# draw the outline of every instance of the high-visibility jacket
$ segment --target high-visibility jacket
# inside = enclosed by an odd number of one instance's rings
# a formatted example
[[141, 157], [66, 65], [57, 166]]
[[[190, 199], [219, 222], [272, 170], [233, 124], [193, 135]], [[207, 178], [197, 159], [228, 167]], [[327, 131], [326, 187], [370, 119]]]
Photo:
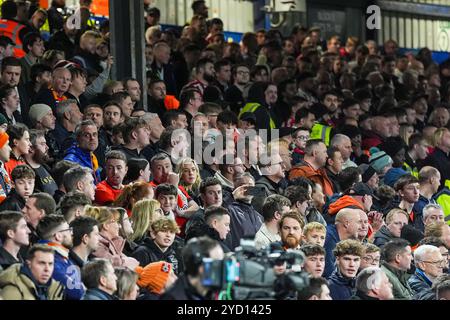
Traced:
[[14, 55], [16, 58], [20, 58], [24, 57], [26, 53], [23, 49], [22, 42], [19, 36], [20, 31], [25, 27], [24, 25], [14, 21], [5, 19], [0, 19], [0, 35], [3, 35], [8, 37], [15, 43], [14, 50]]
[[317, 123], [312, 127], [312, 128], [310, 136], [310, 139], [320, 139], [324, 142], [327, 147], [330, 145], [331, 137], [331, 133], [332, 127]]
[[412, 168], [408, 163], [404, 162], [403, 167], [405, 170], [413, 176], [417, 178], [419, 178], [419, 173], [417, 168], [416, 167]]
[[[261, 104], [257, 103], [247, 103], [241, 110], [238, 118], [240, 119], [242, 115], [243, 114], [247, 112], [254, 113], [260, 106], [261, 108]], [[275, 121], [272, 118], [269, 111], [270, 125], [270, 129], [275, 129], [276, 127]]]

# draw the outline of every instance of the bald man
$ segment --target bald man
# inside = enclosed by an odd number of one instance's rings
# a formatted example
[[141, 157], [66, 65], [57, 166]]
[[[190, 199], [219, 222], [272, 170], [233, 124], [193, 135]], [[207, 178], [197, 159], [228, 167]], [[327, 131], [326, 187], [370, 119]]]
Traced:
[[360, 209], [344, 208], [337, 213], [334, 225], [328, 225], [324, 247], [326, 251], [325, 268], [324, 277], [328, 278], [335, 269], [335, 258], [333, 252], [333, 250], [338, 242], [348, 239], [358, 239], [358, 231], [363, 228], [363, 221], [361, 218], [364, 211]]

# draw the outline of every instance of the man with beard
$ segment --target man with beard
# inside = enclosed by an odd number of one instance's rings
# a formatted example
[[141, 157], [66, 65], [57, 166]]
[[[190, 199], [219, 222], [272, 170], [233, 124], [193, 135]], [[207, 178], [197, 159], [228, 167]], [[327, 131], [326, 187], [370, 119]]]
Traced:
[[203, 103], [202, 93], [196, 88], [190, 88], [183, 90], [180, 96], [180, 106], [179, 110], [183, 110], [186, 115], [188, 125], [192, 124], [192, 119], [199, 111], [200, 107]]
[[214, 62], [207, 58], [202, 58], [197, 62], [195, 71], [196, 69], [194, 80], [187, 84], [183, 89], [190, 88], [195, 88], [200, 91], [200, 92], [203, 97], [203, 93], [206, 87], [215, 81], [215, 77]]
[[122, 192], [124, 186], [122, 183], [128, 169], [127, 164], [127, 160], [125, 156], [122, 152], [118, 151], [111, 151], [106, 154], [106, 180], [105, 180], [98, 184], [96, 188], [95, 201], [98, 205], [108, 205], [115, 201]]
[[224, 96], [224, 100], [228, 102], [230, 105], [231, 110], [238, 114], [240, 110], [245, 104], [245, 100], [243, 97], [243, 93], [245, 89], [249, 83], [250, 79], [250, 72], [249, 67], [243, 64], [234, 66], [232, 70], [232, 78], [234, 79], [234, 83], [226, 90]]
[[122, 132], [122, 136], [124, 141], [124, 145], [117, 147], [116, 150], [121, 151], [126, 157], [127, 161], [133, 158], [139, 158], [146, 159], [142, 152], [144, 148], [150, 144], [150, 130], [147, 123], [144, 119], [140, 118], [128, 118], [125, 122], [124, 128]]
[[44, 132], [46, 141], [49, 148], [49, 158], [54, 159], [55, 156], [54, 151], [59, 149], [53, 130], [55, 129], [56, 125], [56, 119], [50, 107], [46, 105], [42, 104], [36, 104], [31, 106], [28, 116], [31, 127]]
[[305, 224], [304, 220], [297, 213], [292, 211], [283, 215], [280, 221], [280, 227], [281, 239], [282, 245], [284, 249], [300, 249], [301, 240], [302, 236], [302, 230]]
[[167, 93], [166, 86], [163, 80], [157, 79], [155, 80], [151, 80], [148, 86], [148, 99], [149, 111], [157, 113], [162, 120], [163, 115], [168, 111], [165, 106], [164, 101]]
[[34, 171], [36, 175], [35, 180], [35, 190], [53, 195], [58, 188], [56, 183], [50, 173], [50, 169], [47, 165], [49, 158], [48, 152], [49, 148], [47, 145], [45, 136], [44, 131], [34, 130], [30, 130], [30, 137], [31, 147], [29, 153], [24, 156], [27, 163]]
[[81, 281], [80, 272], [69, 258], [69, 250], [73, 247], [72, 229], [61, 215], [52, 214], [43, 218], [39, 223], [37, 227], [37, 231], [42, 240], [38, 243], [52, 247], [55, 251], [55, 256], [54, 269], [52, 277], [55, 280], [61, 282], [64, 286], [66, 299], [71, 300], [80, 300], [84, 294], [84, 287]]

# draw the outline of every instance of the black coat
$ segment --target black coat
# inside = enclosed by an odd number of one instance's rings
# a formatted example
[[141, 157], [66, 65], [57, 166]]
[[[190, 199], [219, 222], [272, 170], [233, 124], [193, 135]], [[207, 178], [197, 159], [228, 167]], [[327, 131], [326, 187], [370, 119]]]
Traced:
[[333, 300], [350, 300], [354, 293], [355, 285], [355, 278], [349, 278], [345, 277], [336, 269], [332, 274], [329, 279], [329, 284], [330, 294]]
[[6, 198], [0, 205], [0, 212], [5, 210], [18, 211], [20, 212], [24, 207], [25, 205], [25, 200], [21, 197], [19, 195], [14, 188], [11, 191]]
[[146, 238], [141, 246], [140, 246], [133, 252], [132, 257], [139, 261], [140, 266], [145, 266], [151, 263], [159, 261], [165, 261], [170, 263], [173, 265], [174, 271], [177, 275], [181, 269], [178, 263], [181, 263], [181, 259], [178, 258], [174, 249], [172, 246], [170, 247], [164, 252], [158, 247], [152, 239]]
[[161, 297], [160, 300], [208, 300], [208, 298], [201, 296], [196, 290], [188, 281], [187, 276], [180, 276], [177, 280], [172, 287], [167, 290]]
[[4, 249], [4, 247], [0, 247], [0, 267], [4, 270], [5, 270], [12, 265], [18, 263], [23, 263], [23, 259], [20, 254], [19, 252], [18, 257], [19, 260], [16, 260], [9, 252]]
[[231, 230], [225, 242], [227, 246], [233, 250], [240, 245], [240, 240], [243, 238], [254, 238], [256, 234], [259, 230], [264, 220], [262, 216], [256, 211], [252, 205], [239, 201], [237, 201], [228, 206], [228, 210], [230, 215], [230, 228]]
[[219, 234], [216, 230], [209, 226], [208, 226], [204, 221], [200, 220], [195, 224], [191, 226], [188, 233], [186, 233], [185, 240], [187, 242], [191, 239], [196, 237], [207, 236], [214, 240], [218, 241], [224, 252], [225, 253], [231, 252], [230, 248], [226, 245], [224, 241], [220, 239], [220, 235]]

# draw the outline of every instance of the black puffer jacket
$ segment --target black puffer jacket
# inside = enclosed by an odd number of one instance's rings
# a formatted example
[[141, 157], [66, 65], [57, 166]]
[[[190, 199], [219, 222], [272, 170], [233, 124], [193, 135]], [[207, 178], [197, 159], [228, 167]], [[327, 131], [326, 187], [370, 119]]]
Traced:
[[426, 278], [422, 271], [417, 268], [415, 274], [409, 278], [408, 283], [414, 292], [413, 300], [435, 300], [435, 294], [432, 290], [432, 284], [430, 280]]
[[181, 271], [182, 269], [180, 265], [181, 261], [177, 256], [173, 246], [170, 247], [164, 252], [158, 247], [152, 239], [146, 238], [140, 246], [133, 252], [132, 257], [139, 261], [140, 266], [145, 266], [151, 263], [159, 261], [165, 261], [173, 264], [174, 271], [177, 275], [180, 269]]

